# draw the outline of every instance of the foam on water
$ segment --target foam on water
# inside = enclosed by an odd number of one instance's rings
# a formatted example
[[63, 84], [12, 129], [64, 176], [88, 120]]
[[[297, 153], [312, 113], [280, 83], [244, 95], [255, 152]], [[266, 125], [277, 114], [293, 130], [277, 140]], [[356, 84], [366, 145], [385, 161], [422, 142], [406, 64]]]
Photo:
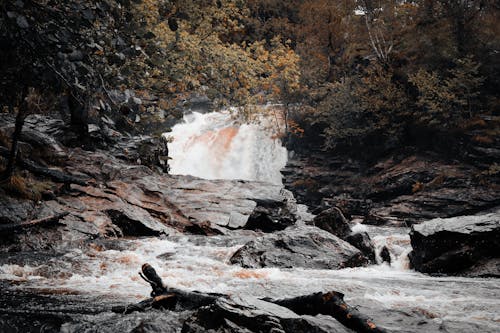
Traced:
[[171, 133], [164, 134], [173, 138], [173, 142], [169, 144], [170, 166], [172, 174], [191, 175], [207, 179], [232, 179], [255, 180], [270, 182], [276, 184], [281, 184], [282, 178], [280, 171], [287, 163], [287, 151], [276, 137], [276, 128], [270, 126], [270, 122], [263, 118], [257, 123], [249, 124], [242, 124], [235, 120], [230, 111], [221, 111], [202, 114], [197, 112], [186, 114], [183, 122], [173, 127]]
[[50, 262], [34, 265], [7, 264], [0, 266], [0, 278], [24, 282], [20, 287], [48, 290], [73, 290], [81, 293], [102, 294], [125, 299], [132, 302], [144, 299], [150, 292], [150, 286], [140, 278], [137, 273], [143, 263], [147, 262], [153, 265], [168, 286], [185, 289], [230, 294], [248, 294], [260, 297], [275, 297], [298, 296], [320, 291], [336, 290], [346, 294], [346, 300], [354, 304], [363, 304], [368, 301], [379, 302], [381, 307], [392, 310], [423, 311], [428, 315], [458, 321], [470, 321], [479, 320], [494, 323], [499, 319], [500, 305], [498, 298], [500, 287], [495, 279], [475, 279], [455, 277], [431, 277], [409, 270], [383, 264], [372, 266], [334, 270], [279, 269], [275, 268], [247, 269], [229, 264], [229, 259], [240, 246], [250, 239], [247, 235], [238, 241], [221, 236], [213, 237], [209, 240], [200, 235], [166, 240], [154, 238], [125, 241], [121, 246], [128, 250], [102, 250], [97, 247], [93, 250], [85, 252], [76, 250]]

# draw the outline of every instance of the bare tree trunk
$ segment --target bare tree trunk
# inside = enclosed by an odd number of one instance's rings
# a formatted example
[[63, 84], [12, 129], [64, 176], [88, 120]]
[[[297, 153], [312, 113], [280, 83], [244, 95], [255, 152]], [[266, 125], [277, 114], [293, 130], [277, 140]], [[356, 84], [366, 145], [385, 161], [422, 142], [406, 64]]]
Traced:
[[16, 116], [14, 132], [12, 136], [12, 142], [7, 166], [2, 177], [3, 180], [8, 180], [14, 174], [15, 168], [18, 152], [18, 143], [24, 124], [27, 113], [27, 103], [24, 96]]

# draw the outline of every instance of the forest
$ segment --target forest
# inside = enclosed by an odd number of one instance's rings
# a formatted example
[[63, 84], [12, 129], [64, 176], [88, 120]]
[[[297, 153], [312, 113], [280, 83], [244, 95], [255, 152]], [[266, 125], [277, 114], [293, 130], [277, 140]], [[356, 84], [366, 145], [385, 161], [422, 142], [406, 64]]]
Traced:
[[[178, 101], [193, 93], [205, 94], [218, 105], [247, 105], [272, 102], [286, 103], [304, 123], [302, 127], [316, 126], [323, 132], [326, 149], [341, 145], [360, 146], [374, 138], [393, 145], [418, 144], [435, 136], [445, 136], [454, 141], [498, 113], [498, 4], [494, 1], [472, 1], [207, 1], [112, 1], [80, 3], [64, 2], [3, 2], [2, 42], [5, 46], [2, 51], [2, 97], [4, 108], [19, 108], [28, 88], [40, 97], [35, 112], [48, 112], [64, 95], [69, 98], [73, 124], [79, 127], [100, 112], [119, 113], [122, 105], [105, 91], [131, 89], [139, 94], [153, 94], [162, 98], [161, 109], [173, 115]], [[495, 134], [494, 129], [468, 139], [490, 142]], [[106, 107], [102, 109], [98, 101], [103, 99]]]
[[494, 0], [39, 0], [0, 0], [0, 288], [0, 332], [21, 332], [229, 332], [497, 332], [500, 307], [500, 256], [500, 1]]

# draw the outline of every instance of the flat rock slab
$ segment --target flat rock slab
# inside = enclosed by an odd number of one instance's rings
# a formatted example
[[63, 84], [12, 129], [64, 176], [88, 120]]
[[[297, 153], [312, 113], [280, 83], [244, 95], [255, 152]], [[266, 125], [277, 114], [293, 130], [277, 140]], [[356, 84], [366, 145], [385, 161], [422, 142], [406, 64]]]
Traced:
[[481, 261], [482, 268], [476, 267], [474, 275], [492, 276], [499, 275], [497, 264], [488, 265], [486, 261], [500, 257], [500, 211], [482, 215], [457, 217], [444, 219], [438, 218], [413, 226], [410, 235], [413, 250], [409, 255], [413, 267], [417, 270], [428, 273], [452, 273], [468, 275], [468, 270], [477, 263]]

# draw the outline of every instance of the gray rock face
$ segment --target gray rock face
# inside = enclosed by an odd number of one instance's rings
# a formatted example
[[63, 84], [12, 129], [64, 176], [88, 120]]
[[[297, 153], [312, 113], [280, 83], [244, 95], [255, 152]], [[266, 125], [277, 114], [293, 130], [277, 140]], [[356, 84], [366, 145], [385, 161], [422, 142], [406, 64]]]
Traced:
[[316, 227], [303, 226], [299, 227], [292, 227], [276, 233], [266, 235], [257, 239], [251, 241], [246, 244], [235, 253], [230, 260], [231, 263], [240, 265], [247, 268], [276, 267], [289, 268], [296, 267], [315, 269], [337, 269], [347, 267], [352, 267], [364, 265], [368, 262], [367, 258], [357, 249], [348, 243], [333, 235]]
[[247, 296], [243, 297], [220, 298], [212, 305], [206, 308], [202, 308], [192, 317], [184, 323], [183, 332], [187, 333], [208, 332], [266, 332], [281, 333], [290, 332], [298, 333], [302, 332], [333, 333], [345, 333], [352, 332], [330, 316], [301, 316], [286, 308], [269, 302]]
[[[65, 138], [64, 123], [44, 116], [31, 116], [27, 121], [21, 143], [32, 148], [26, 156], [32, 157], [31, 151], [39, 151], [40, 145], [45, 147], [38, 163], [52, 165], [57, 160], [57, 170], [72, 176], [88, 179], [86, 186], [73, 185], [55, 195], [36, 204], [29, 201], [10, 197], [0, 198], [0, 223], [15, 223], [55, 215], [65, 211], [70, 214], [59, 221], [62, 225], [52, 228], [32, 228], [30, 234], [21, 233], [1, 244], [11, 251], [16, 250], [62, 248], [69, 246], [77, 246], [89, 239], [128, 236], [139, 236], [174, 235], [178, 232], [208, 235], [225, 233], [235, 229], [247, 229], [267, 231], [281, 230], [295, 222], [296, 205], [293, 196], [281, 186], [260, 182], [221, 180], [205, 180], [188, 176], [174, 176], [155, 172], [151, 169], [157, 166], [157, 158], [165, 154], [155, 149], [158, 145], [148, 137], [121, 137], [112, 151], [72, 149], [70, 154], [64, 144]], [[0, 132], [10, 131], [12, 127], [0, 126]]]
[[[316, 213], [333, 206], [341, 208], [346, 217], [363, 216], [365, 224], [406, 226], [409, 224], [418, 223], [434, 218], [474, 214], [500, 205], [500, 190], [498, 176], [491, 175], [485, 183], [479, 183], [475, 176], [485, 170], [467, 163], [452, 163], [438, 156], [415, 154], [411, 153], [403, 160], [399, 157], [382, 158], [375, 164], [366, 169], [361, 162], [340, 155], [329, 156], [311, 149], [304, 152], [296, 154], [288, 163], [284, 171], [286, 188], [292, 190], [299, 203], [307, 204], [312, 212]], [[491, 151], [491, 155], [483, 154], [490, 158], [489, 165], [491, 165], [491, 156], [497, 156]]]
[[[443, 219], [434, 219], [419, 225], [414, 225], [410, 234], [413, 250], [409, 255], [411, 263], [416, 270], [428, 273], [451, 273], [468, 275], [470, 273], [475, 276], [499, 276], [498, 263], [489, 265], [485, 261], [500, 257], [500, 215], [499, 211], [489, 214], [474, 216], [466, 216]], [[469, 270], [472, 266], [476, 266], [476, 274]]]

